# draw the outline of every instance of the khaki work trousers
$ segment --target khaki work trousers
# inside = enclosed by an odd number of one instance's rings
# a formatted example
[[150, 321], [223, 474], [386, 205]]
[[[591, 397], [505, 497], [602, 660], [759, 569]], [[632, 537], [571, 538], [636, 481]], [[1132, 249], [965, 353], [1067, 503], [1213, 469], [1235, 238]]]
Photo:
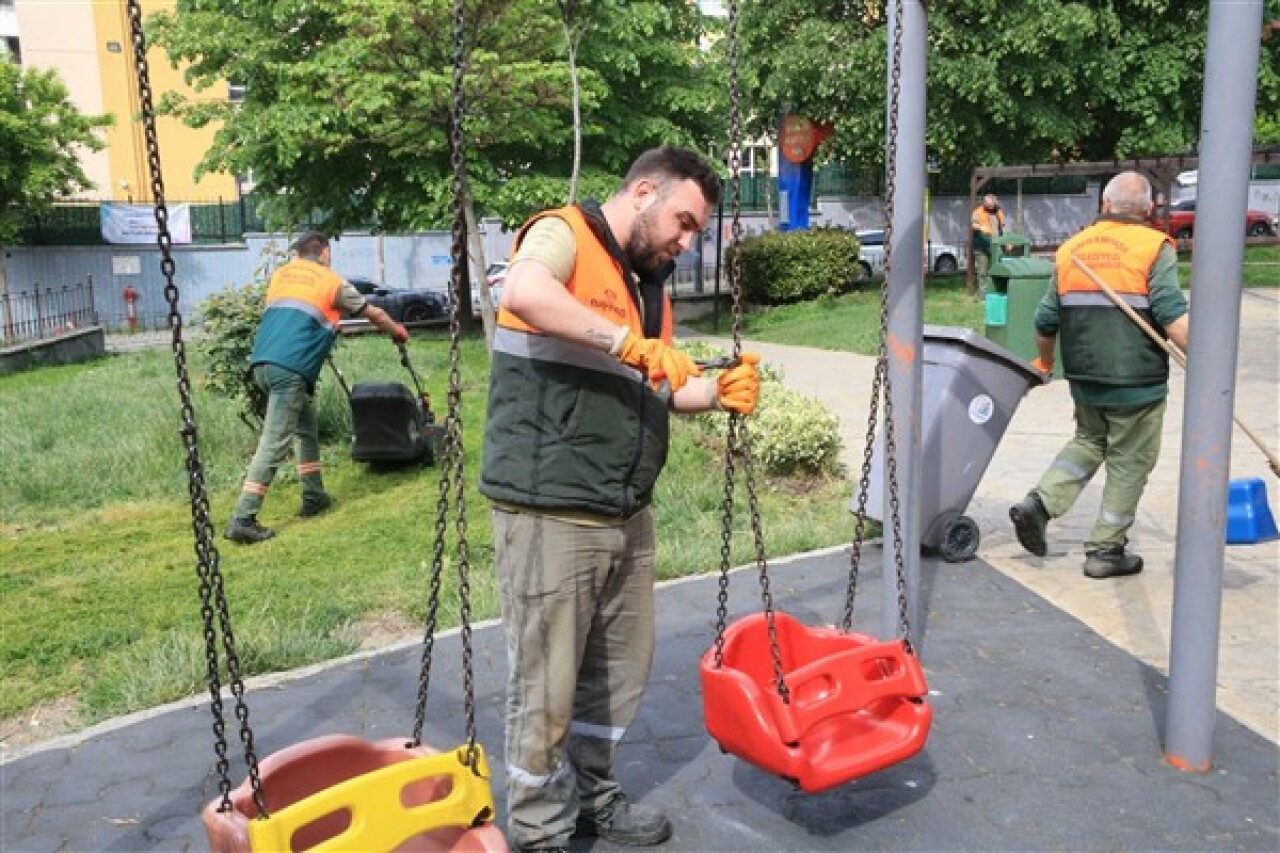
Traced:
[[647, 507], [619, 526], [596, 527], [494, 508], [495, 558], [509, 663], [505, 741], [509, 840], [524, 850], [567, 845], [580, 810], [593, 813], [608, 804], [620, 789], [612, 774], [616, 750], [638, 707], [653, 661], [655, 553], [652, 513]]
[[1099, 468], [1105, 464], [1106, 476], [1099, 513], [1085, 544], [1086, 552], [1127, 544], [1127, 531], [1134, 523], [1138, 505], [1149, 477], [1159, 457], [1166, 400], [1131, 408], [1099, 408], [1075, 403], [1076, 433], [1042, 477], [1035, 489], [1050, 517], [1057, 518], [1068, 511]]

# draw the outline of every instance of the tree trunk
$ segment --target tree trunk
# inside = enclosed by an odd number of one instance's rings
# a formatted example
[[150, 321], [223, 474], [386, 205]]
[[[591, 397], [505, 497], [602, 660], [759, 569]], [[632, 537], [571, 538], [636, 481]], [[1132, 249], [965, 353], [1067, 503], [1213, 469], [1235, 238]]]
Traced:
[[573, 140], [573, 162], [566, 204], [573, 204], [576, 200], [580, 171], [582, 138], [580, 96], [580, 83], [576, 65], [577, 37], [573, 35], [567, 13], [563, 20], [565, 32], [566, 46], [572, 90]]
[[476, 322], [472, 319], [470, 292], [471, 286], [477, 286], [479, 290], [479, 300], [487, 350], [492, 351], [496, 317], [486, 273], [487, 265], [483, 242], [480, 237], [474, 206], [474, 200], [467, 182], [464, 192], [464, 211], [467, 233], [467, 247], [469, 275], [459, 299], [465, 300], [459, 307], [465, 319], [464, 326], [471, 326]]

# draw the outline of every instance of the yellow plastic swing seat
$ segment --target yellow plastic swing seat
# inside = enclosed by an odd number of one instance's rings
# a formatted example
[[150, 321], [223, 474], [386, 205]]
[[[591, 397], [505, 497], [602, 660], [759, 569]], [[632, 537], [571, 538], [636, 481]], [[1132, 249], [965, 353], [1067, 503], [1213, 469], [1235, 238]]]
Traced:
[[502, 834], [492, 822], [495, 813], [487, 763], [478, 745], [479, 776], [466, 763], [466, 747], [442, 753], [425, 746], [409, 747], [404, 737], [371, 742], [349, 735], [329, 735], [296, 744], [262, 759], [259, 768], [262, 790], [270, 817], [260, 820], [248, 778], [231, 792], [232, 811], [220, 811], [221, 797], [206, 805], [202, 815], [211, 850], [221, 853], [280, 851], [473, 851], [477, 853], [504, 853], [508, 849]]

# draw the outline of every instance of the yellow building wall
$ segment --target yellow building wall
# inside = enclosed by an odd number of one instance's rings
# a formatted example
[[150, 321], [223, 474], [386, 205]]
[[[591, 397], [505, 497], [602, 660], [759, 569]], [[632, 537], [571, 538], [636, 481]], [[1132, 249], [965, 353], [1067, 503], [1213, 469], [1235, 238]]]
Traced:
[[[55, 69], [62, 75], [78, 107], [86, 113], [112, 113], [116, 123], [103, 134], [108, 147], [96, 154], [86, 152], [82, 157], [88, 176], [98, 184], [96, 197], [118, 201], [154, 202], [143, 125], [139, 118], [140, 106], [129, 18], [124, 0], [97, 0], [18, 0], [19, 31], [25, 64]], [[157, 118], [157, 135], [162, 164], [166, 201], [230, 201], [239, 197], [235, 178], [226, 174], [207, 174], [197, 181], [193, 171], [212, 143], [216, 128], [190, 129], [174, 118]], [[172, 90], [192, 98], [226, 98], [226, 89], [210, 89], [198, 95], [182, 80], [182, 70], [172, 68], [165, 51], [151, 46], [148, 52], [148, 70], [153, 102]], [[157, 11], [174, 9], [175, 0], [141, 0], [144, 19]], [[74, 44], [67, 42], [69, 27], [78, 34]]]

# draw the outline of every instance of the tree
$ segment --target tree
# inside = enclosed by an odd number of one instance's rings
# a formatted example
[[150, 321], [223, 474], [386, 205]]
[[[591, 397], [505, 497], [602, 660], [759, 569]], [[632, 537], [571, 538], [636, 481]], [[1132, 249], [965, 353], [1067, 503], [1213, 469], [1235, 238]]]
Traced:
[[[931, 153], [950, 166], [1104, 159], [1191, 151], [1198, 137], [1208, 6], [1192, 0], [1109, 0], [1088, 4], [1058, 0], [1008, 3], [997, 0], [960, 0], [929, 5], [927, 145]], [[762, 125], [769, 126], [787, 108], [838, 129], [829, 149], [833, 156], [880, 167], [884, 160], [886, 26], [882, 7], [849, 1], [837, 6], [824, 0], [781, 0], [743, 7], [744, 81]], [[1280, 51], [1264, 51], [1258, 105], [1275, 104], [1280, 95]]]
[[[77, 159], [77, 147], [98, 152], [105, 144], [94, 132], [113, 123], [110, 116], [84, 115], [71, 103], [67, 89], [55, 72], [36, 69], [24, 69], [0, 57], [0, 247], [16, 242], [22, 223], [22, 215], [46, 210], [59, 198], [73, 195], [93, 187]], [[6, 292], [3, 257], [0, 252], [0, 293]]]
[[[451, 3], [444, 0], [313, 0], [301, 5], [292, 0], [231, 4], [216, 0], [182, 0], [175, 12], [153, 16], [148, 27], [173, 60], [187, 63], [187, 80], [199, 91], [231, 82], [244, 86], [244, 101], [234, 106], [218, 99], [162, 98], [162, 106], [197, 127], [216, 123], [219, 128], [200, 169], [252, 173], [273, 224], [294, 224], [319, 212], [329, 230], [368, 225], [389, 231], [449, 227], [453, 194], [449, 138], [452, 83]], [[573, 125], [569, 118], [576, 91], [583, 115], [585, 139], [610, 138], [582, 157], [589, 170], [617, 162], [620, 148], [633, 157], [642, 143], [690, 140], [690, 133], [670, 134], [674, 103], [683, 99], [670, 88], [689, 85], [696, 50], [697, 14], [682, 0], [590, 5], [611, 12], [583, 43], [576, 90], [562, 55], [564, 25], [554, 5], [542, 0], [476, 0], [467, 6], [465, 49], [467, 201], [490, 213], [496, 200], [520, 198], [502, 190], [510, 182], [529, 175], [563, 178], [571, 173]], [[625, 89], [636, 73], [651, 75], [635, 92]], [[658, 41], [689, 36], [689, 44], [677, 50]], [[527, 216], [530, 210], [498, 210], [505, 220]], [[605, 49], [595, 44], [629, 30]]]

